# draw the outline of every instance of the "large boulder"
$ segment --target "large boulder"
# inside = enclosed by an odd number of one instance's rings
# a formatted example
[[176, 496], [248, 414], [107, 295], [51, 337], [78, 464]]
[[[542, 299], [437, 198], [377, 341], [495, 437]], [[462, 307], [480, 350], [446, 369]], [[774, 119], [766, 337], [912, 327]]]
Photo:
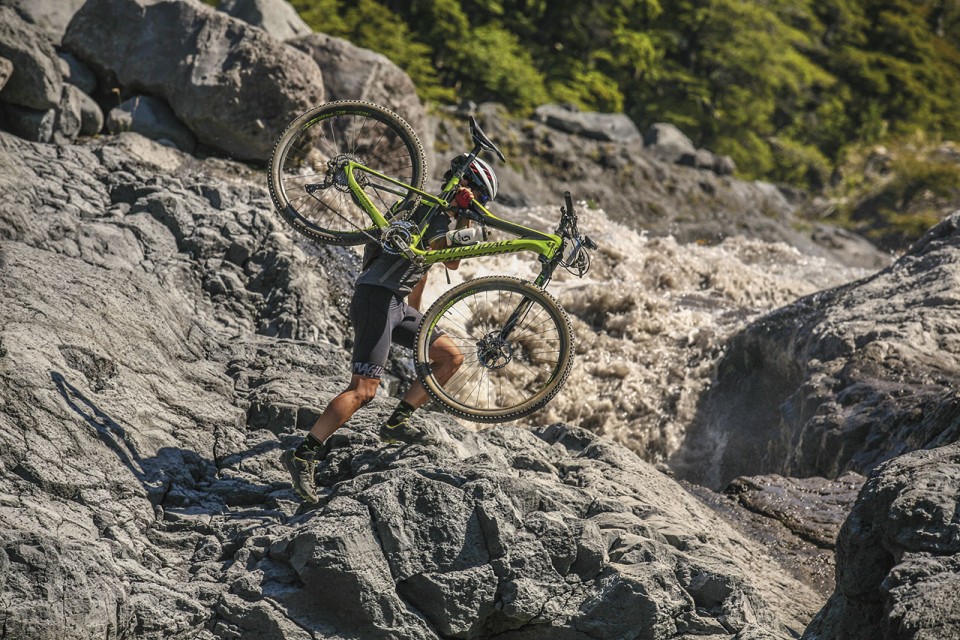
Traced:
[[710, 486], [721, 486], [738, 475], [761, 472], [836, 477], [848, 470], [866, 474], [881, 462], [914, 450], [939, 446], [960, 439], [960, 419], [957, 388], [960, 384], [960, 317], [956, 312], [956, 282], [960, 281], [960, 211], [931, 230], [891, 267], [863, 280], [805, 297], [751, 324], [728, 344], [726, 355], [718, 366], [715, 384], [705, 396], [673, 466], [685, 477]]
[[0, 6], [0, 55], [13, 63], [13, 72], [0, 93], [0, 101], [29, 109], [44, 110], [56, 107], [60, 102], [63, 82], [60, 63], [50, 38], [36, 27], [23, 21], [15, 10], [6, 6]]
[[290, 40], [289, 44], [310, 55], [322, 71], [327, 100], [363, 100], [385, 106], [396, 112], [411, 125], [422, 141], [426, 152], [432, 155], [433, 143], [432, 127], [425, 108], [417, 95], [415, 85], [406, 73], [384, 55], [359, 47], [345, 40], [324, 34], [317, 33]]
[[653, 123], [644, 134], [644, 144], [647, 149], [659, 157], [672, 162], [677, 161], [686, 156], [696, 156], [697, 149], [690, 139], [675, 125], [668, 123]]
[[549, 126], [559, 130], [589, 138], [604, 141], [627, 143], [640, 139], [640, 133], [633, 121], [623, 113], [611, 113], [583, 112], [571, 105], [546, 104], [536, 108], [534, 115], [535, 119]]
[[72, 17], [87, 0], [0, 0], [0, 6], [8, 6], [16, 10], [24, 20], [39, 28], [55, 42], [59, 43]]
[[196, 137], [180, 122], [167, 104], [161, 100], [150, 96], [136, 96], [111, 109], [106, 119], [107, 130], [114, 134], [128, 131], [132, 131], [158, 141], [173, 145], [185, 152], [192, 153], [196, 145]]
[[315, 63], [303, 54], [284, 45], [262, 31], [194, 0], [89, 0], [75, 16], [64, 38], [64, 47], [96, 71], [103, 87], [119, 87], [127, 94], [144, 93], [163, 98], [199, 141], [242, 160], [267, 160], [275, 142], [290, 120], [308, 107], [323, 101], [323, 78]]
[[806, 640], [827, 640], [837, 638], [852, 640], [894, 639], [901, 640], [946, 640], [960, 637], [960, 524], [957, 517], [960, 500], [960, 445], [952, 445], [905, 455], [880, 466], [868, 480], [840, 532], [837, 548], [837, 573], [835, 593], [802, 636]]
[[311, 29], [302, 19], [290, 3], [285, 0], [221, 0], [218, 9], [236, 18], [263, 29], [270, 35], [279, 40], [286, 40], [311, 33]]

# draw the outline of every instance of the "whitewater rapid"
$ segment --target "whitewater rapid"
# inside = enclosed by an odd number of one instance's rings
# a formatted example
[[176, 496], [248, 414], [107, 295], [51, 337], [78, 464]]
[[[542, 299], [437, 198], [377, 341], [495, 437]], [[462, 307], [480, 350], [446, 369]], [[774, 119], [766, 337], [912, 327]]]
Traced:
[[[853, 281], [871, 273], [866, 270], [846, 267], [823, 258], [809, 256], [786, 244], [734, 237], [711, 246], [678, 243], [673, 237], [652, 237], [611, 220], [602, 209], [590, 209], [580, 202], [580, 228], [598, 243], [590, 271], [582, 280], [559, 268], [549, 289], [571, 317], [576, 339], [576, 358], [571, 376], [557, 397], [542, 411], [516, 424], [539, 425], [561, 422], [582, 426], [628, 446], [650, 462], [663, 462], [680, 447], [702, 391], [708, 386], [727, 339], [759, 316], [814, 292]], [[540, 271], [535, 254], [524, 253], [481, 258], [463, 262], [458, 270], [449, 272], [451, 284], [483, 275], [505, 274], [533, 280]], [[560, 216], [556, 207], [537, 207], [504, 211], [502, 216], [535, 228], [553, 231]], [[436, 267], [430, 274], [423, 309], [449, 287], [442, 268]]]

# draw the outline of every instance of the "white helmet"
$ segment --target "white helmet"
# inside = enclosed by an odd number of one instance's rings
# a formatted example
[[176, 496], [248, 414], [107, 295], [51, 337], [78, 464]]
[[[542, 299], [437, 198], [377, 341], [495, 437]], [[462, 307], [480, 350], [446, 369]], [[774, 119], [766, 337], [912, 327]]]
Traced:
[[[483, 203], [494, 200], [498, 192], [498, 180], [491, 166], [486, 162], [479, 158], [475, 158], [466, 171], [464, 177], [482, 193], [485, 198], [477, 198]], [[458, 169], [466, 159], [469, 154], [463, 154], [453, 159], [451, 163], [452, 168]]]

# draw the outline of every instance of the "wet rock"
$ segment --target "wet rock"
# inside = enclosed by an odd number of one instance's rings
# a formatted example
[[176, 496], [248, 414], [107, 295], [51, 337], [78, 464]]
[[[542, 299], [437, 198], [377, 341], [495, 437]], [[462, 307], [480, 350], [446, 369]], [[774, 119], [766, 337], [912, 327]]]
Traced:
[[129, 93], [146, 93], [165, 100], [177, 116], [202, 143], [244, 160], [267, 160], [275, 142], [288, 122], [308, 107], [323, 101], [323, 82], [319, 69], [309, 58], [269, 37], [264, 31], [199, 3], [188, 2], [131, 0], [89, 0], [75, 16], [64, 38], [64, 48], [94, 69], [103, 87], [120, 87]]
[[112, 133], [117, 133], [131, 131], [155, 140], [176, 146], [180, 150], [190, 153], [196, 148], [196, 140], [191, 131], [179, 121], [171, 109], [164, 101], [148, 96], [137, 96], [122, 103], [111, 110], [106, 119], [107, 130]]
[[0, 101], [26, 108], [37, 110], [46, 110], [56, 107], [59, 103], [62, 90], [62, 76], [60, 71], [59, 60], [48, 36], [36, 27], [23, 21], [13, 8], [6, 6], [0, 6], [0, 55], [13, 63], [13, 72], [0, 94]]
[[287, 40], [311, 33], [311, 29], [302, 19], [290, 3], [285, 0], [221, 0], [218, 9], [236, 18], [263, 29], [270, 35], [279, 40]]
[[960, 445], [951, 445], [904, 455], [878, 467], [866, 483], [840, 533], [837, 548], [837, 570], [836, 591], [805, 632], [803, 638], [813, 640], [843, 637], [853, 640], [880, 638], [920, 639], [960, 637], [960, 529], [956, 515], [960, 497]]
[[761, 544], [792, 576], [816, 590], [825, 598], [833, 593], [835, 583], [834, 552], [838, 531], [853, 506], [865, 478], [855, 474], [848, 474], [837, 480], [818, 478], [791, 478], [775, 475], [737, 478], [719, 494], [695, 485], [687, 485], [688, 489], [732, 522], [748, 536]]
[[575, 107], [568, 105], [547, 104], [539, 107], [535, 110], [534, 119], [558, 130], [592, 139], [624, 143], [632, 142], [640, 138], [640, 134], [634, 123], [625, 114], [588, 112], [582, 112]]
[[954, 282], [960, 277], [960, 212], [938, 225], [892, 266], [858, 282], [808, 296], [753, 323], [731, 341], [711, 390], [704, 396], [682, 452], [675, 459], [675, 468], [688, 479], [718, 487], [739, 475], [759, 471], [788, 475], [837, 477], [847, 471], [868, 474], [878, 463], [913, 450], [939, 446], [960, 439], [957, 360], [960, 349]]

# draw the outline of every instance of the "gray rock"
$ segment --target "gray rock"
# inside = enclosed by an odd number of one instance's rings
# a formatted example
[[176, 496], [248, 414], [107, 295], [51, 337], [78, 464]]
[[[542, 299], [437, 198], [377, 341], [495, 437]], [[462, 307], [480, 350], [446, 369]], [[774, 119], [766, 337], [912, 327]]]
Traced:
[[423, 105], [416, 94], [416, 88], [409, 76], [384, 55], [353, 45], [349, 41], [323, 34], [317, 33], [290, 40], [289, 44], [309, 55], [322, 71], [325, 94], [328, 100], [363, 100], [386, 106], [397, 113], [410, 124], [421, 140], [428, 155], [428, 164], [432, 164], [433, 139], [432, 124]]
[[105, 120], [103, 112], [97, 102], [87, 94], [78, 90], [77, 98], [79, 99], [81, 122], [80, 135], [89, 136], [96, 135], [103, 129]]
[[3, 116], [3, 128], [27, 140], [35, 142], [49, 142], [53, 136], [57, 114], [56, 109], [38, 110], [25, 108], [10, 104], [0, 103], [0, 112]]
[[655, 123], [648, 128], [643, 137], [644, 145], [649, 151], [670, 162], [674, 162], [687, 154], [695, 156], [697, 149], [689, 138], [676, 126], [668, 123]]
[[713, 171], [717, 174], [722, 176], [735, 174], [736, 170], [736, 162], [728, 155], [721, 156], [716, 156], [713, 168]]
[[0, 92], [13, 74], [13, 63], [9, 60], [0, 56]]
[[959, 380], [955, 364], [960, 350], [956, 336], [960, 328], [955, 308], [955, 286], [960, 270], [960, 213], [956, 213], [933, 229], [892, 266], [861, 281], [808, 296], [753, 323], [731, 341], [717, 371], [715, 384], [703, 398], [682, 450], [675, 458], [674, 467], [685, 477], [710, 486], [721, 486], [736, 476], [759, 472], [789, 475], [836, 477], [849, 470], [865, 475], [879, 463], [912, 450], [939, 446], [960, 439], [960, 425], [953, 418]]
[[0, 93], [0, 101], [26, 108], [44, 110], [56, 107], [59, 103], [62, 89], [62, 77], [57, 56], [49, 37], [36, 27], [23, 21], [14, 9], [6, 6], [0, 6], [0, 55], [13, 63], [13, 72]]
[[611, 113], [583, 112], [570, 105], [547, 104], [539, 107], [535, 110], [534, 119], [558, 130], [596, 140], [626, 143], [632, 142], [640, 138], [639, 130], [629, 117], [621, 113]]
[[17, 497], [0, 502], [0, 579], [9, 637], [121, 637], [506, 637], [525, 638], [730, 636], [788, 638], [798, 635], [823, 601], [681, 487], [625, 449], [580, 429], [558, 425], [533, 432], [508, 425], [477, 433], [428, 410], [417, 417], [438, 438], [438, 447], [384, 447], [374, 432], [394, 403], [379, 397], [331, 440], [332, 449], [318, 470], [323, 500], [314, 508], [300, 508], [276, 457], [349, 378], [342, 300], [355, 268], [345, 249], [329, 248], [312, 257], [279, 232], [263, 185], [244, 182], [229, 164], [182, 158], [182, 166], [160, 171], [131, 154], [133, 133], [60, 147], [34, 145], [0, 132], [0, 286], [5, 295], [0, 321], [0, 495]]
[[255, 26], [262, 28], [271, 36], [282, 41], [309, 34], [313, 31], [302, 19], [290, 3], [285, 0], [221, 0], [217, 9]]
[[267, 160], [278, 136], [293, 117], [323, 100], [323, 81], [319, 70], [309, 58], [269, 37], [265, 32], [192, 0], [188, 2], [132, 0], [89, 0], [75, 16], [64, 38], [64, 48], [92, 67], [106, 87], [120, 86], [129, 93], [145, 93], [164, 99], [200, 142], [244, 160]]
[[63, 75], [64, 81], [76, 86], [82, 91], [87, 94], [91, 94], [96, 90], [97, 84], [96, 76], [88, 66], [79, 61], [76, 57], [69, 53], [65, 52], [59, 52], [59, 57], [66, 65]]
[[122, 103], [111, 110], [106, 119], [107, 130], [111, 133], [117, 133], [129, 131], [135, 132], [157, 141], [164, 141], [175, 146], [179, 149], [189, 153], [193, 152], [196, 146], [196, 140], [190, 130], [179, 121], [174, 113], [164, 101], [150, 96], [137, 96]]
[[762, 544], [768, 551], [792, 576], [811, 587], [826, 598], [832, 594], [835, 584], [834, 553], [837, 536], [843, 522], [849, 513], [865, 478], [856, 474], [848, 474], [836, 480], [820, 478], [790, 478], [777, 475], [742, 477], [736, 479], [719, 494], [691, 484], [688, 489], [731, 521], [747, 535]]
[[0, 6], [8, 6], [13, 8], [24, 20], [37, 27], [56, 43], [60, 42], [72, 17], [86, 1], [84, 0], [0, 0]]
[[811, 238], [819, 245], [837, 254], [842, 254], [848, 257], [846, 262], [871, 269], [879, 269], [889, 265], [889, 258], [877, 251], [877, 247], [862, 236], [837, 226], [826, 224], [814, 224]]
[[960, 500], [960, 445], [952, 444], [944, 447], [911, 453], [879, 466], [866, 483], [840, 533], [837, 548], [837, 572], [836, 591], [802, 636], [805, 640], [897, 638], [907, 640], [959, 638], [960, 633], [960, 528], [955, 515]]
[[704, 149], [698, 149], [692, 153], [683, 153], [675, 162], [682, 166], [687, 166], [704, 170], [713, 170], [717, 162], [716, 158], [712, 152]]
[[68, 141], [74, 140], [80, 133], [82, 128], [84, 105], [90, 105], [83, 98], [93, 101], [78, 88], [70, 84], [64, 83], [60, 103], [57, 108], [57, 113], [54, 126], [56, 132]]

